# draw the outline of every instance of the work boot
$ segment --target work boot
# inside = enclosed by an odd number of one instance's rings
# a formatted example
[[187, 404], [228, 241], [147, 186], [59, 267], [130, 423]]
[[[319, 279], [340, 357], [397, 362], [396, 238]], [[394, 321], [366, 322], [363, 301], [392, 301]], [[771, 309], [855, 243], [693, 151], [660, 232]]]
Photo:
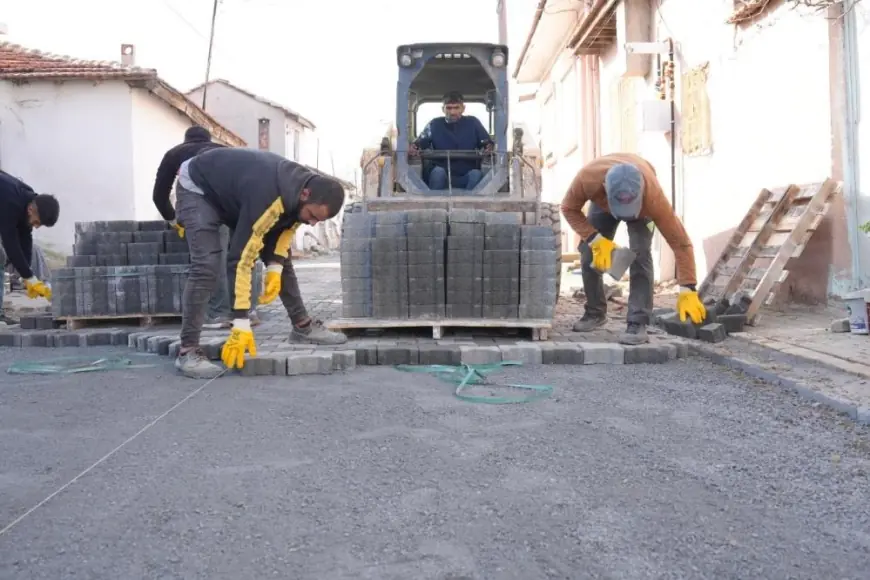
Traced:
[[321, 321], [312, 319], [308, 326], [301, 328], [294, 325], [290, 335], [290, 342], [317, 344], [320, 345], [337, 345], [347, 343], [347, 337], [342, 333], [334, 332], [324, 328]]
[[639, 345], [648, 343], [649, 339], [646, 328], [646, 325], [630, 322], [627, 326], [626, 332], [620, 335], [619, 339], [619, 343], [625, 345]]
[[196, 379], [212, 379], [221, 375], [225, 371], [222, 367], [215, 364], [210, 361], [201, 348], [196, 348], [188, 351], [184, 354], [179, 354], [175, 361], [175, 367], [186, 377]]
[[574, 332], [589, 332], [602, 327], [607, 323], [607, 317], [605, 316], [601, 317], [591, 316], [585, 313], [584, 316], [574, 324], [573, 329]]
[[210, 330], [228, 329], [232, 327], [232, 322], [229, 318], [219, 317], [209, 317], [203, 325], [203, 329]]
[[4, 313], [0, 312], [0, 325], [5, 326], [11, 326], [18, 325], [20, 321], [8, 316]]

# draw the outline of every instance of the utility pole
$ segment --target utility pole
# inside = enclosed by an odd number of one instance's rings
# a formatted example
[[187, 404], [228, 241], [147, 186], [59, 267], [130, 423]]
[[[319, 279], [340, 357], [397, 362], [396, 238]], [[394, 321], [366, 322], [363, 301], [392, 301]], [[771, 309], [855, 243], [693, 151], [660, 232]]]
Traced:
[[213, 8], [209, 38], [208, 53], [206, 67], [205, 81], [203, 86], [202, 109], [206, 110], [208, 84], [210, 79], [210, 72], [212, 59], [215, 29], [216, 18], [218, 7], [220, 0], [213, 0]]
[[498, 43], [502, 45], [507, 45], [508, 40], [507, 23], [507, 0], [497, 0], [497, 5], [496, 9], [498, 17]]

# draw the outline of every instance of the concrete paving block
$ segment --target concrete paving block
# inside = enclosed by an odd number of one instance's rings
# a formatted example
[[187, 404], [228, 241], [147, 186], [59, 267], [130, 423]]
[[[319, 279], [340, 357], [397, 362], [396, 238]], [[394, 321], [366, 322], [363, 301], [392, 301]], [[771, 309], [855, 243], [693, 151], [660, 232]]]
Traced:
[[360, 366], [373, 366], [378, 364], [378, 347], [376, 342], [372, 342], [370, 343], [359, 343], [354, 345], [354, 349], [356, 354], [356, 364]]
[[78, 332], [65, 331], [61, 331], [52, 334], [52, 344], [51, 346], [59, 348], [66, 347], [74, 347], [85, 346], [81, 341], [81, 336]]
[[[664, 350], [667, 356], [667, 360], [676, 360], [678, 357], [678, 348], [676, 344], [671, 342], [667, 342], [657, 345]], [[630, 364], [628, 360], [628, 355], [626, 352], [626, 364]]]
[[625, 351], [623, 345], [608, 343], [592, 343], [582, 342], [577, 344], [583, 349], [584, 355], [584, 364], [624, 364], [625, 360]]
[[850, 325], [849, 318], [843, 318], [836, 320], [832, 321], [830, 328], [830, 332], [835, 333], [841, 333], [850, 332]]
[[175, 340], [169, 345], [168, 350], [168, 356], [174, 359], [178, 357], [178, 354], [180, 350], [181, 344], [181, 340]]
[[50, 347], [54, 346], [51, 339], [51, 334], [43, 331], [27, 331], [23, 332], [20, 332], [20, 337], [19, 339], [21, 347]]
[[137, 346], [139, 337], [147, 333], [137, 332], [133, 332], [128, 334], [127, 339], [127, 347], [133, 350], [137, 350]]
[[228, 335], [220, 338], [214, 338], [206, 340], [201, 340], [200, 345], [209, 360], [216, 361], [221, 359], [221, 351], [228, 337]]
[[295, 376], [313, 374], [331, 374], [333, 369], [333, 360], [332, 353], [315, 353], [309, 354], [295, 354], [287, 356], [287, 376]]
[[502, 345], [498, 347], [501, 351], [503, 361], [515, 361], [520, 362], [525, 365], [542, 364], [542, 352], [540, 346], [536, 344], [530, 343], [522, 344]]
[[144, 333], [137, 338], [136, 346], [135, 350], [138, 352], [148, 352], [148, 341], [153, 335], [150, 333]]
[[[641, 345], [624, 346], [624, 364], [661, 364], [671, 360], [669, 353], [669, 345], [662, 345], [645, 344]], [[676, 347], [673, 347], [674, 351], [674, 359], [676, 356]]]
[[[725, 327], [726, 333], [731, 334], [729, 333], [743, 332], [746, 324], [746, 314], [722, 314], [717, 316], [717, 322]], [[846, 319], [847, 325], [846, 333], [848, 331], [848, 319]]]
[[92, 332], [86, 332], [81, 334], [80, 339], [80, 346], [109, 346], [113, 344], [113, 335], [112, 331], [94, 331]]
[[552, 360], [549, 364], [570, 365], [579, 365], [584, 364], [584, 350], [578, 346], [578, 343], [568, 342], [552, 342], [553, 349], [551, 354]]
[[698, 338], [706, 342], [714, 343], [718, 343], [723, 341], [728, 337], [724, 325], [719, 323], [714, 323], [702, 326], [697, 330]]
[[460, 346], [460, 360], [462, 364], [490, 364], [502, 361], [502, 352], [498, 346]]
[[128, 345], [128, 338], [131, 333], [129, 330], [110, 330], [111, 338], [111, 345], [115, 346]]
[[0, 347], [20, 347], [21, 345], [20, 332], [14, 332], [6, 331], [4, 332], [0, 332]]
[[246, 356], [245, 364], [239, 373], [243, 376], [263, 376], [286, 375], [286, 355], [263, 354], [255, 357]]
[[423, 365], [444, 365], [457, 366], [462, 363], [461, 356], [461, 349], [459, 345], [441, 344], [420, 344], [418, 347], [418, 364]]
[[411, 364], [411, 349], [408, 345], [388, 344], [378, 344], [377, 351], [377, 365], [384, 365]]
[[541, 350], [542, 357], [541, 364], [554, 364], [556, 356], [556, 348], [553, 342], [543, 342], [538, 346]]
[[352, 350], [341, 350], [332, 352], [333, 370], [336, 371], [344, 371], [353, 370], [356, 365], [356, 352]]

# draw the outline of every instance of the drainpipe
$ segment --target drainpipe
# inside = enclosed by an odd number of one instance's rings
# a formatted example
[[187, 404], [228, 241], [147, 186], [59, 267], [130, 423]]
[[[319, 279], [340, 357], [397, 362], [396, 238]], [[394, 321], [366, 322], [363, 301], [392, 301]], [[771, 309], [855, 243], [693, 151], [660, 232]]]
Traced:
[[847, 224], [849, 232], [852, 261], [852, 290], [860, 290], [863, 278], [861, 254], [862, 240], [862, 233], [859, 228], [862, 222], [859, 207], [860, 189], [859, 146], [858, 127], [860, 120], [860, 73], [858, 62], [856, 5], [859, 0], [847, 0], [843, 4], [843, 72], [845, 87], [845, 117], [843, 163], [843, 190], [847, 207]]
[[674, 43], [673, 38], [668, 38], [669, 48], [669, 69], [667, 79], [669, 83], [670, 105], [670, 129], [671, 133], [670, 148], [671, 166], [670, 170], [671, 188], [671, 199], [672, 207], [675, 213], [677, 212], [676, 203], [676, 143], [677, 139], [676, 130], [675, 87], [675, 72]]

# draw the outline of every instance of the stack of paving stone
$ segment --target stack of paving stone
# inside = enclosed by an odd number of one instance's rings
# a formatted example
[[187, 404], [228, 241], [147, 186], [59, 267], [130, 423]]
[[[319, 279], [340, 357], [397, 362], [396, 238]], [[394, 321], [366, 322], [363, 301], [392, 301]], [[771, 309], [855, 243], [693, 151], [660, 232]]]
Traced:
[[449, 234], [446, 241], [447, 247], [446, 280], [446, 318], [481, 318], [483, 314], [482, 303], [484, 288], [484, 241], [486, 212], [475, 210], [454, 210], [449, 213]]
[[541, 226], [521, 226], [519, 213], [494, 213], [469, 209], [443, 210], [426, 209], [410, 211], [346, 215], [341, 250], [342, 268], [343, 316], [347, 318], [400, 319], [552, 319], [558, 290], [558, 263], [552, 229]]
[[[55, 318], [80, 317], [162, 315], [181, 315], [181, 303], [190, 260], [187, 243], [163, 221], [105, 221], [76, 223], [74, 252], [67, 260], [67, 267], [54, 272], [52, 282], [52, 313]], [[254, 278], [255, 288], [260, 291], [262, 284], [262, 264], [258, 263]]]
[[551, 228], [544, 226], [523, 226], [521, 229], [520, 246], [519, 298], [518, 317], [524, 319], [553, 319], [555, 312], [555, 304], [558, 291], [558, 272], [559, 264], [554, 246], [553, 233]]
[[409, 312], [408, 248], [406, 226], [406, 214], [402, 212], [384, 212], [376, 214], [374, 237], [371, 242], [372, 268], [372, 317], [380, 319], [408, 319]]
[[436, 209], [411, 211], [406, 213], [407, 222], [406, 226], [407, 242], [409, 309], [409, 319], [441, 319], [445, 317], [446, 296], [445, 289], [445, 240], [447, 236], [447, 211]]

